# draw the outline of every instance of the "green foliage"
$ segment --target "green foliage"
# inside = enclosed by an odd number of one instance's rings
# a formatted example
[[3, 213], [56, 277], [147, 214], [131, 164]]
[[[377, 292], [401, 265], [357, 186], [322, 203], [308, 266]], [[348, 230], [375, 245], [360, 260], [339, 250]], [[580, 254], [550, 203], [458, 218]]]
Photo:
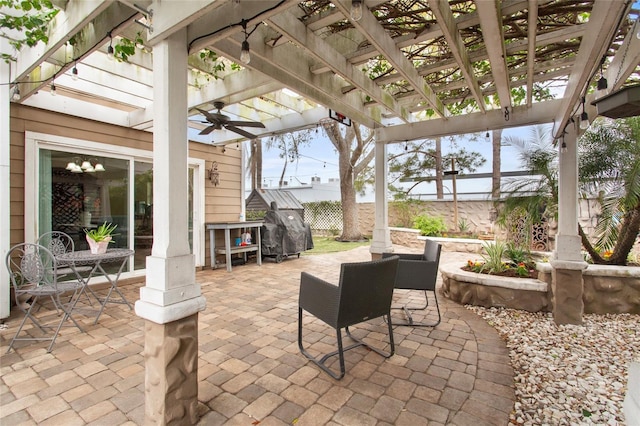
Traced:
[[337, 201], [319, 201], [317, 202], [307, 202], [302, 204], [306, 213], [310, 213], [311, 215], [312, 221], [316, 219], [321, 216], [324, 212], [329, 211], [342, 211], [342, 206], [341, 202]]
[[253, 211], [247, 210], [246, 213], [246, 220], [250, 221], [255, 220], [263, 220], [266, 214], [266, 211]]
[[500, 241], [496, 241], [491, 243], [484, 243], [483, 246], [484, 249], [487, 254], [482, 256], [485, 261], [484, 269], [489, 271], [491, 273], [498, 273], [502, 272], [507, 269], [507, 265], [503, 261], [506, 251], [506, 245]]
[[394, 226], [409, 228], [413, 227], [415, 218], [424, 208], [423, 203], [417, 200], [409, 199], [401, 201], [393, 201], [389, 203], [389, 209], [394, 211], [394, 215], [398, 221]]
[[532, 259], [530, 251], [527, 249], [522, 247], [518, 247], [515, 243], [511, 242], [507, 242], [504, 254], [515, 266], [521, 263], [529, 264]]
[[444, 231], [448, 230], [442, 217], [421, 215], [414, 218], [414, 228], [419, 229], [422, 236], [441, 236]]
[[[48, 36], [48, 24], [57, 14], [60, 11], [55, 8], [50, 0], [0, 0], [0, 8], [14, 9], [17, 13], [4, 13], [0, 14], [0, 36], [6, 36], [5, 29], [23, 32], [23, 38], [8, 37], [10, 45], [19, 50], [25, 45], [33, 48], [39, 42], [47, 43], [49, 39]], [[2, 57], [6, 62], [15, 61], [14, 57], [8, 54], [3, 53]]]
[[136, 43], [133, 41], [123, 37], [117, 40], [119, 41], [113, 46], [114, 50], [114, 53], [113, 57], [117, 60], [121, 62], [127, 62], [129, 57], [134, 55], [136, 51]]
[[94, 240], [94, 241], [99, 242], [103, 241], [109, 237], [114, 236], [113, 231], [117, 228], [117, 224], [108, 224], [105, 221], [103, 224], [94, 229], [89, 230], [85, 228], [84, 231], [88, 237]]
[[459, 232], [464, 233], [469, 232], [469, 224], [466, 219], [467, 218], [461, 218], [458, 223], [458, 228]]

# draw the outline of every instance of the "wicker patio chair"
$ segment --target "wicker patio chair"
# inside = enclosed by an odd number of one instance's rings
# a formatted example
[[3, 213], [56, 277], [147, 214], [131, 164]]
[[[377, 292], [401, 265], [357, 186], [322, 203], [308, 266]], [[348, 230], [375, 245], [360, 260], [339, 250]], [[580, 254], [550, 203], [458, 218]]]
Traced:
[[[386, 358], [392, 356], [395, 351], [392, 327], [390, 323], [390, 310], [398, 260], [397, 256], [373, 261], [341, 264], [340, 279], [337, 286], [304, 272], [301, 275], [299, 300], [298, 343], [301, 352], [330, 376], [338, 380], [345, 376], [345, 367], [344, 352], [359, 346], [364, 346]], [[303, 328], [303, 311], [310, 313], [336, 330], [337, 350], [317, 358], [311, 355], [303, 346], [302, 332]], [[378, 317], [386, 317], [390, 344], [389, 352], [370, 346], [351, 334], [349, 327]], [[327, 360], [335, 355], [339, 357], [340, 373], [335, 373], [325, 364]], [[357, 343], [343, 348], [341, 328], [345, 328], [346, 335]]]
[[[436, 291], [436, 285], [441, 249], [441, 244], [435, 242], [431, 240], [426, 240], [423, 254], [401, 253], [383, 253], [383, 258], [394, 256], [398, 256], [399, 260], [395, 282], [395, 288], [409, 290], [419, 290], [424, 292], [425, 302], [424, 306], [411, 306], [405, 305], [399, 308], [391, 308], [394, 309], [402, 309], [408, 321], [401, 323], [394, 323], [394, 325], [402, 325], [432, 327], [437, 326], [441, 321], [441, 314], [439, 308]], [[425, 323], [415, 322], [410, 311], [426, 310], [429, 305], [429, 298], [427, 292], [432, 292], [438, 317], [437, 321], [432, 323]]]

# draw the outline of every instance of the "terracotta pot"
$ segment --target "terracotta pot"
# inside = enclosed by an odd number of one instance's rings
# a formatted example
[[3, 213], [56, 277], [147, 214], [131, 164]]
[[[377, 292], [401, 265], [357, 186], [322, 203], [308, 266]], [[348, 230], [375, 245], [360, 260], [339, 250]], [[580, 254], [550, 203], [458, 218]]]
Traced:
[[111, 237], [106, 237], [103, 241], [97, 242], [88, 236], [86, 236], [86, 239], [89, 245], [91, 253], [94, 254], [99, 254], [106, 253], [110, 240], [111, 242]]

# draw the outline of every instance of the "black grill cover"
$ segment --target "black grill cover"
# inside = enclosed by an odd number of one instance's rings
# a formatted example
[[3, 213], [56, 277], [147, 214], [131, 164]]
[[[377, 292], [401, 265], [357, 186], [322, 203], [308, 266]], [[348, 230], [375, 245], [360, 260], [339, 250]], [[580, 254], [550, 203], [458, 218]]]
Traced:
[[261, 245], [262, 255], [268, 256], [273, 255], [286, 255], [299, 253], [306, 250], [313, 249], [313, 244], [311, 230], [309, 224], [304, 223], [297, 212], [289, 210], [278, 210], [276, 203], [272, 201], [271, 210], [268, 210], [264, 218], [264, 224], [261, 228]]

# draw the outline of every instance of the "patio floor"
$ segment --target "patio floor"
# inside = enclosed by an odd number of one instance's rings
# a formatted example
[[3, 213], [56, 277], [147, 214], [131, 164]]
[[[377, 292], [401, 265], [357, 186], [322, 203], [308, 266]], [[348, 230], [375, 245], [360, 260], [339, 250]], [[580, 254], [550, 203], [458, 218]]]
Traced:
[[[199, 406], [202, 425], [285, 425], [289, 424], [304, 425], [507, 425], [515, 401], [512, 370], [506, 346], [494, 329], [478, 316], [441, 296], [439, 300], [444, 320], [435, 328], [395, 327], [396, 354], [388, 360], [361, 347], [346, 353], [346, 376], [340, 381], [333, 380], [300, 354], [297, 345], [297, 302], [300, 271], [306, 271], [336, 283], [340, 263], [370, 260], [368, 246], [345, 252], [288, 259], [278, 264], [267, 258], [260, 267], [255, 262], [237, 267], [230, 274], [224, 269], [198, 271], [197, 279], [207, 300], [207, 309], [199, 314]], [[0, 424], [101, 425], [144, 424], [144, 398], [143, 321], [124, 305], [108, 305], [96, 326], [91, 318], [75, 315], [87, 333], [82, 333], [75, 327], [63, 328], [51, 353], [46, 353], [47, 343], [18, 342], [16, 351], [5, 353], [17, 326], [18, 319], [15, 310], [5, 324], [9, 327], [0, 331]], [[335, 343], [334, 331], [307, 314], [305, 318], [305, 342], [314, 350], [322, 350]], [[386, 325], [379, 319], [353, 329], [354, 334], [380, 346], [386, 345]], [[460, 265], [470, 257], [468, 253], [442, 253], [441, 263], [454, 262]], [[141, 282], [120, 287], [130, 302], [137, 300]], [[395, 299], [399, 303], [408, 297], [406, 292], [396, 290]], [[319, 342], [317, 331], [326, 335]], [[403, 252], [416, 250], [397, 248]]]

